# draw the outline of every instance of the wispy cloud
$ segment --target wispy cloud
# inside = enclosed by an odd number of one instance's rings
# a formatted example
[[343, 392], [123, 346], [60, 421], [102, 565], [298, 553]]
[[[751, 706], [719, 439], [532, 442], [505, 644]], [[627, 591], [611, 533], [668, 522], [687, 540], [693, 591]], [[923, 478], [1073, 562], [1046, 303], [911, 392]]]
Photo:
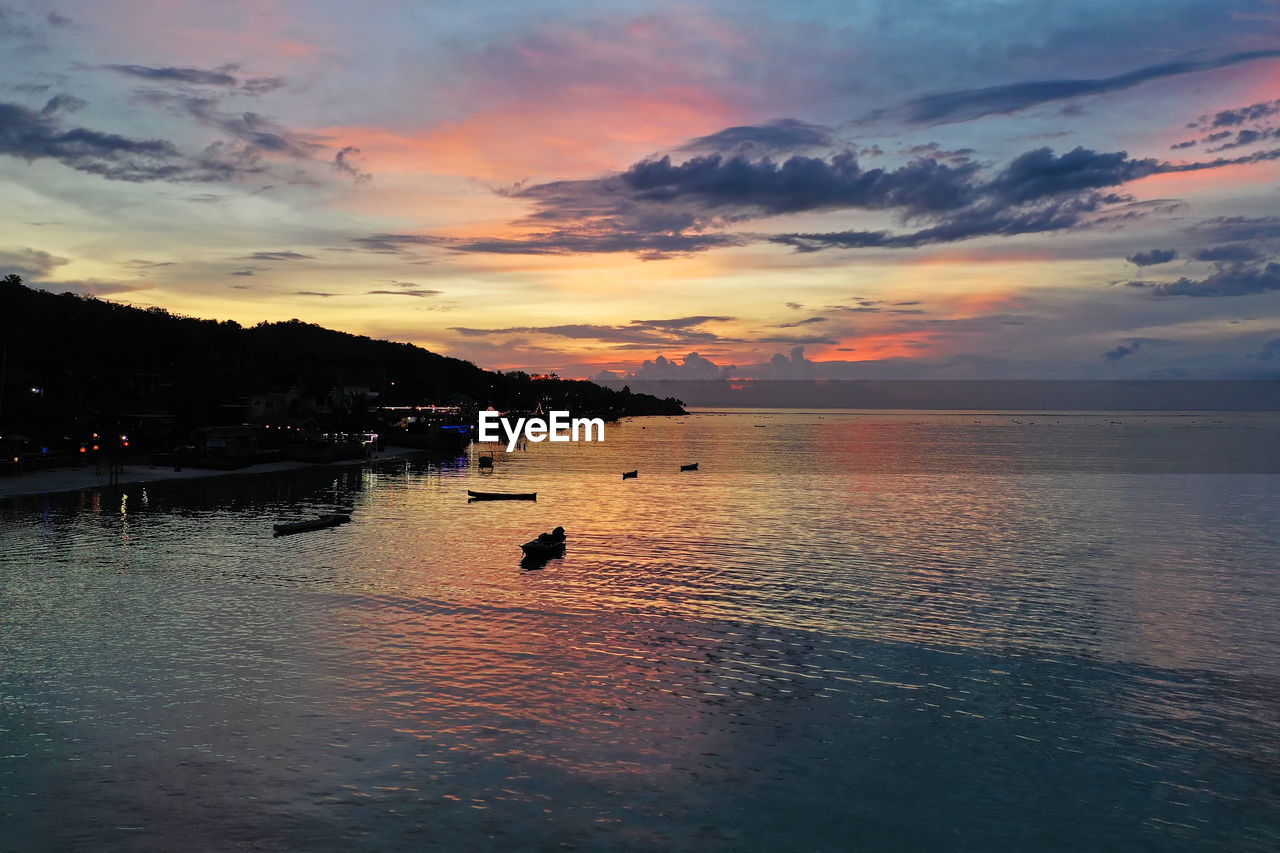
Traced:
[[762, 124], [735, 126], [692, 140], [678, 149], [683, 152], [700, 153], [708, 152], [735, 155], [753, 156], [787, 154], [808, 149], [832, 147], [836, 141], [835, 131], [830, 128], [789, 118], [785, 118]]
[[289, 250], [284, 251], [260, 251], [244, 256], [240, 256], [238, 260], [283, 261], [308, 260], [315, 260], [314, 256], [299, 253]]
[[651, 320], [633, 320], [626, 325], [573, 324], [495, 328], [486, 329], [465, 327], [451, 327], [465, 337], [509, 336], [515, 334], [532, 334], [578, 340], [592, 340], [624, 348], [659, 348], [717, 343], [736, 340], [702, 328], [705, 324], [727, 322], [734, 318], [718, 316], [691, 316], [678, 318]]
[[0, 275], [17, 274], [25, 279], [38, 280], [48, 275], [55, 269], [68, 263], [68, 259], [53, 255], [45, 251], [24, 247], [0, 249]]
[[926, 95], [907, 101], [902, 110], [908, 122], [917, 124], [966, 121], [994, 114], [1010, 114], [1045, 103], [1118, 91], [1162, 78], [1217, 69], [1257, 60], [1280, 57], [1280, 50], [1270, 49], [1235, 53], [1212, 60], [1183, 60], [1144, 67], [1127, 73], [1101, 78], [1072, 78], [1031, 81], [972, 89], [953, 90]]
[[1165, 282], [1133, 281], [1128, 283], [1132, 287], [1145, 288], [1158, 297], [1240, 297], [1280, 290], [1280, 263], [1273, 261], [1263, 264], [1237, 264], [1223, 265], [1213, 273], [1202, 279], [1183, 277], [1175, 281]]
[[1150, 266], [1162, 264], [1174, 260], [1177, 256], [1176, 250], [1168, 249], [1154, 249], [1149, 251], [1136, 253], [1127, 257], [1127, 260], [1137, 266]]
[[148, 66], [133, 64], [109, 64], [101, 67], [109, 71], [151, 83], [167, 83], [224, 88], [255, 97], [284, 87], [286, 80], [275, 76], [253, 77], [240, 77], [233, 73], [239, 70], [239, 64], [224, 65], [214, 69], [204, 69], [189, 67], [159, 66]]

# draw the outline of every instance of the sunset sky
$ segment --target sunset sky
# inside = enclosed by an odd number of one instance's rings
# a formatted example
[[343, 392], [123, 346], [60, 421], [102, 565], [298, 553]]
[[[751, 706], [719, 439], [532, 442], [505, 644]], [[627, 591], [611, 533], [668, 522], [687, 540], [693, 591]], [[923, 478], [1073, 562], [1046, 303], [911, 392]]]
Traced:
[[1280, 377], [1280, 4], [1274, 0], [730, 2], [297, 2], [164, 0], [50, 4], [0, 1], [0, 274], [17, 273], [34, 286], [243, 323], [292, 319], [419, 345], [492, 368], [625, 377], [1072, 378]]

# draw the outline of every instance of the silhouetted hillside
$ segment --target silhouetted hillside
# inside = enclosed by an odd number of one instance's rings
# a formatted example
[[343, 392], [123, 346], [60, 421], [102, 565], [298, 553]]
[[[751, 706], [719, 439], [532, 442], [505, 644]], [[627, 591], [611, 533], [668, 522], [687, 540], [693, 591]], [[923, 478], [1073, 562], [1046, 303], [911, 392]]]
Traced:
[[331, 420], [352, 419], [371, 407], [469, 402], [504, 410], [543, 407], [614, 415], [681, 414], [680, 401], [604, 388], [591, 382], [531, 377], [522, 373], [497, 373], [408, 344], [387, 342], [327, 329], [295, 320], [245, 328], [236, 323], [175, 316], [160, 308], [140, 309], [67, 293], [59, 295], [27, 288], [16, 275], [0, 281], [0, 358], [5, 359], [0, 401], [0, 434], [22, 433], [41, 441], [118, 421], [165, 423], [165, 433], [176, 435], [195, 426], [244, 422], [268, 406], [289, 406], [279, 414], [317, 413]]

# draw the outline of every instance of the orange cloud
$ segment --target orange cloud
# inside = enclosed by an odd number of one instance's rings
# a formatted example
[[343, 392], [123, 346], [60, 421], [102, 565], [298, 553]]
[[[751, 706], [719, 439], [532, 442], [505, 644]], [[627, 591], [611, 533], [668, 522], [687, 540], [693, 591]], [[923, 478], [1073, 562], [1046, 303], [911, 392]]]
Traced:
[[838, 346], [818, 353], [810, 358], [814, 361], [868, 361], [892, 358], [920, 358], [934, 354], [937, 350], [938, 339], [942, 334], [934, 331], [910, 330], [912, 331], [855, 335], [839, 342]]
[[1011, 290], [1006, 289], [964, 294], [953, 297], [947, 302], [954, 317], [973, 317], [1000, 311], [1025, 308], [1025, 300], [1018, 294]]

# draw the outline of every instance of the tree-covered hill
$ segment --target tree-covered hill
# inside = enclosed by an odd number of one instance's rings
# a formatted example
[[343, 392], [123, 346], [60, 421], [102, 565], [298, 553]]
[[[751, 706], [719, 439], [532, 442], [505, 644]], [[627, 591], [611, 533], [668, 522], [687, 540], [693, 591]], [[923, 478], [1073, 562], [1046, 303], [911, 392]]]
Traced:
[[55, 294], [26, 287], [16, 275], [0, 280], [0, 356], [3, 374], [0, 402], [0, 434], [70, 435], [80, 425], [114, 419], [148, 417], [172, 424], [171, 433], [195, 427], [244, 421], [246, 399], [289, 391], [295, 410], [325, 414], [358, 407], [437, 404], [466, 399], [503, 410], [543, 407], [618, 415], [681, 414], [681, 402], [601, 387], [591, 382], [486, 371], [469, 362], [436, 354], [414, 345], [371, 339], [293, 320], [245, 328], [236, 323], [177, 316], [158, 308], [140, 309], [67, 293]]

